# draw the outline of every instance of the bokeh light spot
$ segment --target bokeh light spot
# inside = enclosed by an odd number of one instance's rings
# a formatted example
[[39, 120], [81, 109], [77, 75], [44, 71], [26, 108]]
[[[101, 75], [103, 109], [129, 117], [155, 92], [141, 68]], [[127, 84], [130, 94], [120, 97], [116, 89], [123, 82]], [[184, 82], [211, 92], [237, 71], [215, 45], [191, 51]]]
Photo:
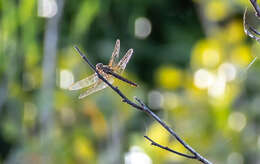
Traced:
[[218, 51], [214, 49], [205, 49], [205, 50], [202, 55], [202, 61], [204, 65], [208, 67], [212, 67], [216, 66], [219, 62], [220, 60], [220, 56]]
[[221, 44], [219, 41], [211, 39], [206, 39], [208, 40], [201, 40], [196, 43], [192, 51], [192, 58], [191, 63], [193, 67], [198, 68], [198, 67], [215, 68], [220, 63], [223, 57], [223, 47], [222, 49]]
[[74, 77], [71, 71], [67, 70], [61, 70], [60, 73], [60, 88], [65, 89], [67, 89], [74, 81]]
[[157, 82], [164, 88], [169, 89], [174, 89], [180, 86], [182, 78], [181, 71], [178, 69], [171, 67], [162, 67], [157, 70], [156, 75], [155, 77]]
[[81, 136], [77, 136], [75, 140], [74, 147], [74, 151], [76, 155], [79, 159], [86, 160], [93, 160], [93, 159], [95, 155], [95, 150], [93, 148], [91, 141]]
[[219, 75], [224, 77], [226, 81], [231, 81], [235, 79], [236, 75], [236, 69], [234, 65], [230, 63], [224, 63], [222, 64], [221, 64], [218, 70], [218, 73]]
[[243, 113], [239, 112], [235, 112], [231, 113], [228, 119], [228, 126], [233, 130], [239, 132], [242, 130], [243, 130], [246, 125], [246, 117]]
[[249, 47], [246, 45], [240, 45], [242, 46], [238, 46], [232, 50], [231, 54], [231, 58], [232, 62], [233, 63], [241, 67], [246, 67], [253, 59], [251, 55], [251, 51]]
[[243, 24], [242, 20], [236, 20], [232, 21], [232, 22], [228, 24], [225, 34], [225, 36], [233, 36], [231, 37], [226, 37], [226, 40], [231, 43], [236, 43], [241, 41], [247, 36], [244, 33], [243, 26], [240, 24]]
[[164, 101], [164, 97], [162, 95], [159, 91], [150, 91], [148, 94], [148, 103], [150, 108], [153, 109], [157, 109], [162, 107]]
[[208, 90], [208, 94], [213, 97], [215, 98], [219, 98], [217, 97], [223, 96], [223, 95], [225, 92], [226, 85], [226, 81], [224, 77], [220, 75], [219, 74], [216, 78], [215, 76], [213, 82], [211, 86], [209, 86]]
[[132, 146], [130, 149], [130, 150], [131, 151], [126, 153], [124, 158], [125, 162], [125, 164], [152, 164], [152, 161], [150, 157], [145, 153], [143, 151], [140, 147], [136, 146]]
[[199, 70], [195, 72], [194, 79], [194, 83], [196, 86], [197, 87], [201, 89], [204, 89], [212, 85], [214, 78], [214, 77], [210, 72], [205, 69], [199, 69]]
[[209, 20], [214, 21], [218, 21], [223, 19], [227, 16], [228, 12], [228, 9], [226, 4], [222, 1], [210, 1], [205, 8], [205, 14], [208, 18]]
[[164, 94], [164, 105], [166, 109], [172, 109], [176, 108], [179, 104], [180, 103], [178, 97], [175, 93], [171, 92], [167, 92], [165, 93]]
[[38, 16], [43, 17], [50, 18], [54, 16], [55, 16], [58, 11], [58, 9], [57, 4], [55, 0], [38, 0]]
[[135, 36], [140, 39], [144, 39], [150, 35], [152, 28], [152, 26], [150, 20], [144, 17], [139, 17], [141, 18], [137, 18], [135, 21]]

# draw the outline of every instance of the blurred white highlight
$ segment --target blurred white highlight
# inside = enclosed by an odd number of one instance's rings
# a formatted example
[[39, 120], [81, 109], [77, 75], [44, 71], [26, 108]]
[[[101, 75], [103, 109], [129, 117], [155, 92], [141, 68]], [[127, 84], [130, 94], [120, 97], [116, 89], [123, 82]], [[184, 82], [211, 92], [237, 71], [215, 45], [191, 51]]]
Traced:
[[67, 70], [63, 69], [65, 70], [61, 70], [60, 73], [60, 84], [59, 82], [60, 88], [65, 89], [67, 89], [74, 81], [74, 77], [71, 71]]
[[164, 101], [164, 105], [166, 108], [167, 109], [172, 109], [176, 108], [179, 104], [179, 100], [177, 95], [175, 93], [171, 92], [167, 92], [163, 94]]
[[137, 18], [135, 21], [135, 36], [140, 39], [144, 39], [150, 35], [152, 28], [152, 26], [150, 20], [144, 17], [139, 17], [141, 18]]
[[38, 16], [48, 18], [50, 18], [56, 15], [58, 11], [58, 9], [57, 4], [55, 0], [38, 0]]
[[239, 112], [235, 112], [231, 113], [228, 119], [228, 126], [233, 130], [239, 132], [242, 130], [243, 130], [246, 125], [246, 117], [243, 113]]
[[225, 93], [226, 81], [224, 77], [219, 75], [216, 77], [214, 76], [212, 85], [210, 86], [209, 86], [208, 90], [208, 94], [211, 96], [217, 98], [215, 97], [219, 97], [221, 96]]
[[199, 70], [195, 72], [194, 78], [194, 82], [196, 86], [197, 87], [201, 89], [203, 89], [207, 88], [212, 85], [213, 81], [214, 81], [214, 77], [210, 72], [205, 69], [199, 69]]
[[151, 109], [157, 109], [162, 107], [164, 100], [164, 98], [160, 92], [158, 91], [152, 90], [154, 91], [150, 91], [148, 94], [148, 104]]
[[226, 81], [231, 81], [235, 79], [237, 71], [236, 70], [235, 66], [233, 64], [229, 63], [224, 63], [221, 65], [220, 66], [218, 70], [219, 75], [224, 77]]
[[125, 160], [125, 164], [152, 164], [152, 161], [150, 157], [145, 153], [143, 151], [140, 147], [136, 146], [132, 146], [130, 149], [130, 152], [126, 153], [124, 158]]
[[194, 73], [194, 82], [195, 86], [201, 89], [208, 89], [208, 95], [210, 95], [212, 97], [216, 98], [224, 95], [226, 88], [226, 82], [234, 79], [236, 75], [236, 71], [235, 67], [231, 64], [227, 63], [221, 65], [218, 71], [218, 74], [216, 75], [212, 73], [205, 69], [200, 69]]

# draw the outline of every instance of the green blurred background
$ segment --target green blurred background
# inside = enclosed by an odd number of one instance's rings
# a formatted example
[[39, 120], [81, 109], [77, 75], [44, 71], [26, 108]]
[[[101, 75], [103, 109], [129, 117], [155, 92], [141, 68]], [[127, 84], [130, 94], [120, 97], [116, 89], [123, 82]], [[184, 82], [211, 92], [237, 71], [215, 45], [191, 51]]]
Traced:
[[127, 0], [37, 0], [0, 0], [0, 162], [10, 164], [18, 163], [27, 164], [63, 163], [68, 164], [78, 163], [119, 164], [190, 164], [199, 162], [184, 158], [152, 146], [143, 136], [147, 135], [159, 143], [185, 153], [189, 153], [157, 123], [145, 114], [127, 105], [109, 88], [80, 100], [76, 97], [85, 90], [70, 91], [66, 89], [71, 83], [91, 75], [93, 72], [72, 47], [78, 45], [94, 64], [98, 62], [108, 63], [116, 40], [121, 39], [121, 50], [120, 57], [130, 48], [134, 48], [134, 54], [127, 66], [124, 76], [138, 83], [140, 87], [134, 88], [116, 80], [115, 84], [131, 99], [136, 96], [142, 99], [186, 141], [196, 150], [213, 163], [242, 164], [256, 164], [260, 162], [260, 131], [259, 127], [260, 117], [260, 65], [258, 61], [246, 71], [248, 65], [260, 52], [260, 45], [245, 35], [243, 31], [242, 17], [244, 9], [250, 5], [248, 0]]

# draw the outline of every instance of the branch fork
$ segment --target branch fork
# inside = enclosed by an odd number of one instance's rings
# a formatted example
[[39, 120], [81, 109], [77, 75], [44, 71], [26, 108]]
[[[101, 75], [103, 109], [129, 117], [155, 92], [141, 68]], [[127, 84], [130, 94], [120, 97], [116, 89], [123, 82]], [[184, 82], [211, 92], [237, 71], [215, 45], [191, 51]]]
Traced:
[[199, 161], [204, 164], [213, 164], [197, 152], [182, 139], [178, 136], [176, 132], [172, 129], [154, 113], [153, 113], [149, 107], [138, 98], [136, 97], [133, 98], [138, 102], [138, 104], [133, 102], [126, 97], [119, 89], [117, 86], [114, 86], [107, 81], [97, 70], [96, 68], [87, 58], [80, 50], [76, 45], [75, 48], [78, 53], [97, 75], [99, 79], [100, 79], [104, 82], [114, 91], [122, 98], [122, 102], [126, 103], [133, 107], [146, 113], [150, 116], [155, 120], [163, 127], [185, 147], [192, 155], [188, 155], [171, 149], [165, 146], [163, 146], [157, 143], [147, 136], [144, 136], [147, 140], [151, 142], [151, 146], [152, 145], [160, 148], [178, 155], [181, 156]]

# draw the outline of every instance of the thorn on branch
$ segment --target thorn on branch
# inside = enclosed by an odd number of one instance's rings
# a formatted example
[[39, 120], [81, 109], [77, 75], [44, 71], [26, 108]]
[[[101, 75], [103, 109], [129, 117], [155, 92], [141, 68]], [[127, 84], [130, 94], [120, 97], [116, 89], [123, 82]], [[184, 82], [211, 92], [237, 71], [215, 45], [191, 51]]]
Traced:
[[135, 96], [134, 97], [134, 98], [142, 107], [143, 108], [146, 110], [147, 110], [147, 107], [140, 99]]

